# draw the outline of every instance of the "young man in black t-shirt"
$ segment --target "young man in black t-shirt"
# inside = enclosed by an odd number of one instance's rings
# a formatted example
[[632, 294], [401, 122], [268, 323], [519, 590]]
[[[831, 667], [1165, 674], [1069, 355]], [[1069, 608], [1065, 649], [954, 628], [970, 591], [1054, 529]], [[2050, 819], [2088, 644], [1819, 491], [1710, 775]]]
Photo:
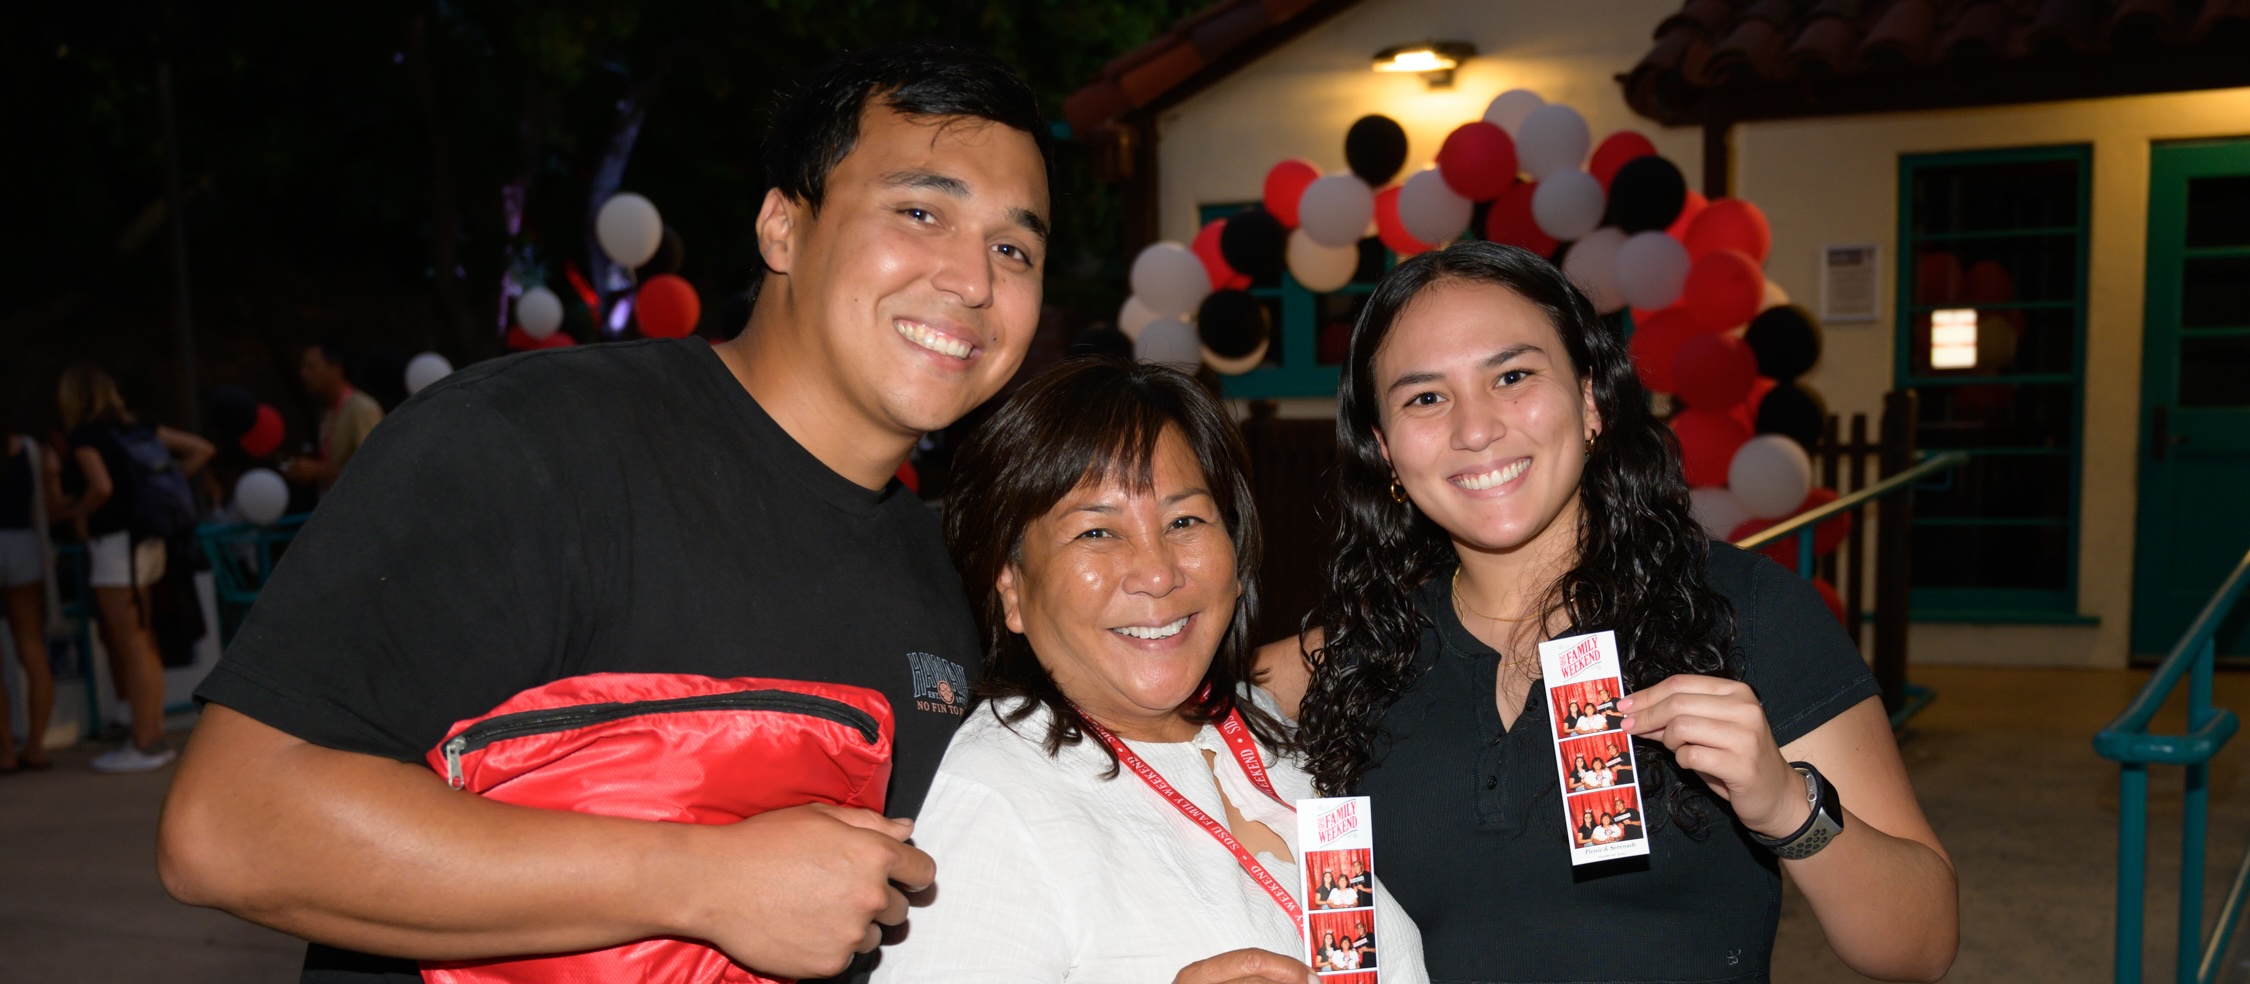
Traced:
[[705, 940], [767, 976], [814, 977], [835, 973], [906, 917], [907, 894], [933, 883], [933, 862], [906, 842], [912, 821], [817, 805], [777, 810], [726, 827], [655, 823], [507, 806], [454, 790], [421, 759], [456, 723], [557, 678], [608, 672], [785, 678], [857, 685], [888, 697], [897, 728], [887, 814], [912, 817], [964, 707], [981, 648], [933, 516], [890, 478], [920, 435], [945, 427], [994, 394], [1018, 367], [1038, 321], [1049, 201], [1046, 132], [1029, 89], [991, 57], [942, 45], [911, 45], [852, 56], [811, 81], [782, 107], [765, 142], [770, 189], [753, 230], [766, 268], [748, 331], [715, 349], [695, 339], [594, 346], [481, 363], [425, 390], [377, 429], [296, 543], [199, 696], [208, 703], [165, 808], [159, 866], [172, 894], [311, 939], [306, 982], [416, 980], [413, 962], [575, 951], [663, 935]]

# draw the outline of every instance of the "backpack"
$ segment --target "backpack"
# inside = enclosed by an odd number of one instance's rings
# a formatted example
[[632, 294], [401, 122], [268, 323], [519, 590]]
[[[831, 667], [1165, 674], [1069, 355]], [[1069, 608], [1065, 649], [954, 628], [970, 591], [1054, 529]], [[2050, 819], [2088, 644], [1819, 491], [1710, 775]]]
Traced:
[[113, 428], [112, 434], [128, 464], [127, 475], [114, 477], [117, 485], [129, 487], [131, 507], [128, 521], [134, 540], [152, 538], [165, 539], [193, 530], [197, 518], [193, 494], [187, 479], [153, 427]]

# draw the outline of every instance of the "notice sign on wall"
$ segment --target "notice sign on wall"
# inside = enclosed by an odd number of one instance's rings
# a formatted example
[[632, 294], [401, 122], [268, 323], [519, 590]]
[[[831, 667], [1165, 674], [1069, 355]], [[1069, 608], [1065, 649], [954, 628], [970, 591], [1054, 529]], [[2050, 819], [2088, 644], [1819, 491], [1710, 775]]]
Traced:
[[1878, 249], [1875, 244], [1825, 245], [1821, 268], [1821, 319], [1825, 322], [1872, 322], [1878, 319], [1879, 281]]

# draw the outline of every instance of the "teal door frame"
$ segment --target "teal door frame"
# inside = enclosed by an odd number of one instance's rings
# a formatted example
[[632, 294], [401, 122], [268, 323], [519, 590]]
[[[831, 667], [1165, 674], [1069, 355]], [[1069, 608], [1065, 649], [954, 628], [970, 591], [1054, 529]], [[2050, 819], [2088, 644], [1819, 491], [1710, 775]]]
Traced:
[[[2182, 326], [2187, 265], [2198, 260], [2250, 260], [2250, 231], [2232, 245], [2191, 247], [2187, 244], [2190, 182], [2197, 178], [2250, 177], [2250, 138], [2156, 143], [2151, 149], [2142, 385], [2139, 417], [2138, 494], [2131, 643], [2135, 654], [2161, 654], [2171, 647], [2250, 543], [2250, 513], [2240, 481], [2250, 477], [2250, 399], [2235, 407], [2181, 406], [2179, 386], [2183, 344], [2200, 340], [2250, 339], [2250, 305], [2220, 326]], [[2250, 625], [2240, 615], [2218, 630], [2218, 653], [2250, 656]]]

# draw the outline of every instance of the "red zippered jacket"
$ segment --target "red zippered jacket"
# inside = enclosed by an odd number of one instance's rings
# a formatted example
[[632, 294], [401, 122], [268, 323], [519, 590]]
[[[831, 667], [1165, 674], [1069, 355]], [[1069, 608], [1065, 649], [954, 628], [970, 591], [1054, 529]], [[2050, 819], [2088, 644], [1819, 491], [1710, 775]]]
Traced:
[[[766, 811], [814, 803], [882, 810], [890, 774], [894, 723], [888, 700], [878, 692], [857, 686], [757, 678], [718, 679], [688, 674], [598, 673], [567, 678], [519, 693], [485, 715], [457, 723], [426, 761], [455, 788], [516, 805], [658, 821], [725, 825]], [[712, 946], [688, 939], [654, 938], [596, 951], [492, 960], [423, 962], [422, 977], [433, 984], [590, 984], [597, 982], [723, 982], [741, 984], [775, 981], [740, 966]]]

